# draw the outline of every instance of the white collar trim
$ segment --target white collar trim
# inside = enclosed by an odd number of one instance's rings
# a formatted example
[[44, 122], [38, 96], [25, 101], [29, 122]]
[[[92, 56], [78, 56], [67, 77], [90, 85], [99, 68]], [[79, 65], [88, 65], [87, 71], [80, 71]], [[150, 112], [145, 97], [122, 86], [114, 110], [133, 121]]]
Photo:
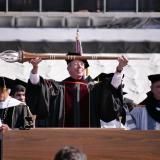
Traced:
[[9, 96], [10, 97], [6, 97], [8, 98], [4, 101], [0, 102], [0, 109], [8, 108], [22, 104], [24, 104], [24, 103], [16, 99]]

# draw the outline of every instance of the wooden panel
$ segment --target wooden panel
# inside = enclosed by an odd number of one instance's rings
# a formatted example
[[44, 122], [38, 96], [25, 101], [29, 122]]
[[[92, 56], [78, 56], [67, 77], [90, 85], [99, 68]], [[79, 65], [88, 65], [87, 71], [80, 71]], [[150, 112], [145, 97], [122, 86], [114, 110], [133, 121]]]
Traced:
[[0, 130], [0, 160], [2, 160], [2, 132]]
[[138, 160], [142, 159], [149, 160], [159, 160], [160, 154], [160, 131], [125, 131], [121, 130], [95, 129], [34, 129], [26, 131], [21, 131], [17, 130], [4, 133], [3, 138], [3, 160], [52, 160], [55, 154], [58, 150], [66, 145], [71, 145], [75, 146], [79, 148], [86, 153], [89, 160]]

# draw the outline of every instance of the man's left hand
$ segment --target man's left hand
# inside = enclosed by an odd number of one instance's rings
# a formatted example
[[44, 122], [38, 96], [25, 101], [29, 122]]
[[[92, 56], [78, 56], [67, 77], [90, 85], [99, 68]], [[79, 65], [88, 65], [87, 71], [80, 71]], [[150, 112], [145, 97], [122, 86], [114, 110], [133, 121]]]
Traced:
[[119, 71], [119, 72], [123, 70], [123, 66], [124, 68], [128, 63], [128, 58], [122, 55], [123, 56], [118, 57], [118, 61], [119, 63], [117, 67], [117, 71]]

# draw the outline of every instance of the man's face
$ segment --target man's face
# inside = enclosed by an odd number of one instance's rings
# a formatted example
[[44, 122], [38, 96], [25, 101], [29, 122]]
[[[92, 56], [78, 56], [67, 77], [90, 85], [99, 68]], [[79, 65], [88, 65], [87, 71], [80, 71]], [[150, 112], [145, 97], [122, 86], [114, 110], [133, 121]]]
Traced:
[[5, 100], [9, 94], [7, 89], [5, 92], [3, 89], [4, 88], [0, 88], [0, 102]]
[[67, 69], [68, 69], [68, 71], [71, 77], [77, 80], [80, 79], [82, 79], [85, 75], [85, 66], [83, 61], [77, 60], [73, 60], [75, 61], [70, 62]]
[[156, 81], [158, 82], [153, 83], [151, 87], [151, 90], [153, 94], [155, 99], [158, 100], [160, 100], [160, 81]]
[[23, 91], [18, 91], [20, 92], [15, 92], [14, 96], [13, 97], [18, 100], [22, 102], [25, 102], [25, 92]]

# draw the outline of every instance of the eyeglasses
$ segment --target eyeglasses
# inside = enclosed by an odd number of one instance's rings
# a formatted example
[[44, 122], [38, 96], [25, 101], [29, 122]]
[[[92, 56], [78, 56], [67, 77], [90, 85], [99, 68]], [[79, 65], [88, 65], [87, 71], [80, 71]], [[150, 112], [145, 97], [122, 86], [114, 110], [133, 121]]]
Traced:
[[85, 67], [83, 62], [72, 62], [72, 67], [76, 68], [80, 67], [84, 68]]

